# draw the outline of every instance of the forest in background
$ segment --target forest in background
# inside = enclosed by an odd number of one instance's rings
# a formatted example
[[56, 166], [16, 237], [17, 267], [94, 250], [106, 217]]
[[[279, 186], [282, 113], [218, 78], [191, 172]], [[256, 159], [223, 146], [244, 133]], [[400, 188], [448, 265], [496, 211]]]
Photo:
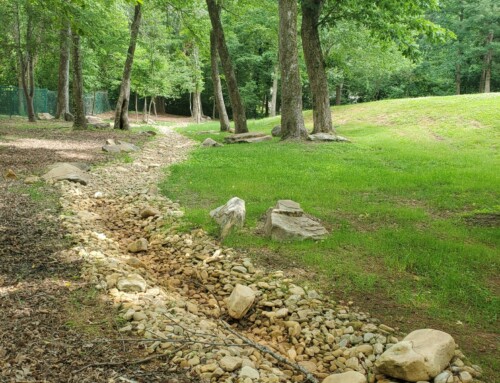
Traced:
[[[331, 104], [360, 102], [380, 99], [499, 91], [500, 87], [500, 42], [500, 8], [496, 0], [445, 0], [441, 2], [425, 1], [419, 10], [425, 18], [418, 19], [419, 28], [409, 28], [404, 34], [397, 30], [387, 33], [390, 28], [381, 8], [368, 9], [363, 1], [334, 1], [326, 0], [318, 24], [327, 73]], [[33, 81], [36, 87], [57, 90], [60, 57], [70, 23], [80, 39], [84, 92], [89, 93], [101, 90], [108, 90], [112, 106], [118, 96], [130, 35], [130, 26], [134, 13], [134, 1], [76, 0], [72, 1], [0, 0], [0, 85], [22, 86], [22, 66], [33, 66]], [[129, 109], [148, 107], [179, 114], [191, 114], [195, 99], [201, 100], [204, 115], [215, 116], [215, 110], [210, 57], [210, 22], [205, 1], [180, 1], [150, 0], [142, 2], [142, 17], [131, 77], [131, 97]], [[272, 115], [280, 106], [278, 51], [279, 19], [278, 2], [273, 0], [223, 1], [221, 15], [227, 43], [247, 117], [254, 118]], [[300, 40], [298, 49], [304, 110], [312, 107], [312, 97]], [[230, 116], [232, 112], [225, 84], [225, 76], [221, 74], [224, 95]], [[441, 27], [430, 30], [433, 23]], [[301, 15], [299, 6], [299, 31]]]

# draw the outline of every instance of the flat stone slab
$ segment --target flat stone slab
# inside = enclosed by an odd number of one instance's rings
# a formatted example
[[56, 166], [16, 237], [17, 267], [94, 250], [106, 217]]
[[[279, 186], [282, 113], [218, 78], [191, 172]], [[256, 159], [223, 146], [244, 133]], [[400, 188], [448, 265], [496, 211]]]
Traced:
[[308, 140], [313, 141], [317, 141], [336, 142], [350, 142], [347, 138], [340, 136], [327, 133], [317, 133], [315, 134], [311, 134], [308, 136]]
[[316, 240], [325, 238], [328, 233], [326, 229], [318, 222], [305, 215], [299, 204], [291, 200], [279, 200], [275, 207], [268, 211], [264, 230], [265, 234], [273, 239], [278, 241], [299, 240], [312, 239]]
[[87, 185], [89, 181], [89, 178], [87, 174], [79, 168], [70, 164], [66, 163], [61, 163], [54, 167], [41, 177], [48, 182], [56, 182], [66, 180], [79, 183], [85, 185]]
[[102, 148], [103, 151], [110, 153], [131, 152], [135, 152], [139, 151], [139, 147], [133, 144], [127, 142], [121, 141], [117, 141], [115, 144], [114, 140], [110, 139], [105, 142], [107, 143]]
[[272, 140], [272, 137], [264, 133], [260, 132], [250, 132], [246, 133], [234, 134], [233, 135], [225, 137], [224, 141], [229, 144], [234, 143], [253, 143]]
[[89, 164], [82, 162], [59, 162], [48, 166], [47, 169], [50, 170], [51, 170], [62, 165], [70, 165], [76, 167], [85, 172], [89, 172], [91, 168]]

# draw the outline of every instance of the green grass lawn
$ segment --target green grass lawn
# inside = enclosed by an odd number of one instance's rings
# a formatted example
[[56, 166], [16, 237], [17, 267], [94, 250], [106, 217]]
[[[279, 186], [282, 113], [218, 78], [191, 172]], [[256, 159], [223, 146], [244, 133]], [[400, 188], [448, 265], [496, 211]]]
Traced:
[[[161, 188], [170, 197], [180, 201], [187, 209], [187, 219], [194, 226], [200, 226], [217, 233], [208, 212], [236, 195], [246, 201], [247, 213], [246, 229], [227, 238], [225, 244], [232, 247], [249, 249], [254, 253], [274, 254], [318, 271], [333, 290], [337, 289], [347, 296], [350, 292], [368, 294], [372, 291], [382, 291], [397, 302], [423, 310], [433, 316], [472, 324], [491, 329], [497, 324], [499, 309], [499, 238], [500, 191], [499, 162], [500, 94], [392, 100], [333, 108], [334, 121], [339, 134], [351, 139], [353, 143], [305, 143], [272, 141], [248, 145], [227, 145], [221, 148], [199, 148], [192, 153], [188, 161], [172, 167]], [[279, 199], [291, 199], [300, 203], [305, 211], [320, 218], [332, 233], [322, 242], [276, 243], [255, 233], [262, 216]], [[200, 142], [208, 137], [221, 141], [225, 135], [217, 133], [218, 123], [208, 123], [179, 130]], [[249, 130], [268, 132], [279, 122], [279, 117], [249, 122]], [[306, 126], [312, 127], [312, 113], [305, 112]], [[484, 221], [482, 213], [490, 213], [490, 220]]]

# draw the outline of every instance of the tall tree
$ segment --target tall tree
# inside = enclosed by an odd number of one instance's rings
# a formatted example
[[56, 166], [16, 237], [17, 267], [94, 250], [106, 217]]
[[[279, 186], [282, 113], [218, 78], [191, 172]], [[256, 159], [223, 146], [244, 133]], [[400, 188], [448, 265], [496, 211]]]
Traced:
[[133, 21], [131, 27], [131, 36], [127, 56], [125, 63], [119, 95], [115, 113], [114, 129], [130, 130], [130, 126], [128, 116], [128, 110], [130, 99], [130, 85], [132, 68], [135, 50], [140, 27], [141, 15], [141, 3], [135, 4]]
[[297, 4], [296, 0], [279, 0], [279, 52], [282, 88], [281, 89], [281, 125], [282, 139], [299, 139], [308, 137], [304, 122], [302, 112], [302, 87], [299, 70], [297, 39]]
[[220, 124], [220, 131], [228, 131], [230, 128], [230, 124], [224, 101], [222, 89], [221, 80], [219, 75], [218, 64], [218, 53], [216, 40], [215, 35], [213, 30], [211, 30], [210, 35], [210, 47], [211, 69], [211, 73], [214, 90], [214, 94], [215, 102], [219, 116]]
[[20, 77], [23, 90], [25, 96], [28, 118], [30, 122], [36, 122], [36, 118], [34, 106], [35, 81], [34, 68], [37, 53], [36, 48], [36, 37], [34, 29], [35, 27], [35, 12], [32, 5], [28, 2], [23, 4], [26, 18], [25, 25], [26, 31], [23, 42], [23, 22], [21, 13], [22, 11], [20, 2], [15, 2], [15, 30], [14, 34], [16, 42], [16, 48], [20, 70]]
[[301, 33], [304, 56], [309, 80], [312, 99], [313, 117], [313, 133], [317, 133], [321, 132], [328, 133], [334, 133], [332, 122], [328, 84], [324, 58], [321, 46], [318, 24], [319, 24], [321, 11], [324, 4], [325, 0], [302, 0], [302, 18]]
[[209, 14], [217, 45], [218, 52], [220, 57], [227, 84], [235, 125], [235, 133], [244, 133], [248, 132], [245, 110], [238, 87], [235, 73], [227, 46], [220, 16], [221, 11], [221, 7], [216, 0], [206, 0]]
[[64, 118], [66, 113], [69, 113], [69, 78], [70, 56], [70, 42], [71, 30], [70, 23], [66, 21], [60, 31], [60, 52], [59, 59], [58, 82], [57, 104], [55, 118], [57, 119]]
[[87, 123], [85, 114], [84, 95], [84, 89], [82, 67], [81, 47], [80, 36], [74, 27], [71, 34], [72, 46], [73, 80], [73, 93], [74, 115], [73, 129], [87, 129]]

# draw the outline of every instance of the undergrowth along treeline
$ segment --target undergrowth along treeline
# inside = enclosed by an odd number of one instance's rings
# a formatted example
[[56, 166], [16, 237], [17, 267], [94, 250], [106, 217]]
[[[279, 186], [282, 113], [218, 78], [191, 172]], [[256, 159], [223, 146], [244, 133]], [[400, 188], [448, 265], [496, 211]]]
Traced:
[[[494, 330], [499, 311], [499, 202], [500, 179], [499, 175], [498, 132], [500, 117], [500, 94], [395, 100], [333, 108], [338, 133], [352, 140], [352, 144], [284, 143], [277, 140], [252, 145], [227, 145], [221, 148], [202, 148], [195, 150], [187, 161], [170, 168], [171, 175], [162, 184], [162, 191], [187, 207], [187, 219], [192, 226], [201, 226], [216, 234], [216, 229], [207, 212], [236, 195], [247, 203], [247, 223], [245, 229], [230, 236], [224, 243], [229, 246], [246, 249], [255, 254], [272, 254], [320, 272], [329, 290], [342, 291], [344, 296], [357, 293], [369, 294], [380, 291], [400, 304], [412, 306], [433, 316], [467, 323], [475, 327]], [[319, 217], [332, 233], [322, 242], [277, 243], [256, 234], [263, 214], [280, 199], [291, 199], [300, 202], [305, 211]], [[213, 123], [187, 127], [182, 132], [199, 141], [209, 137], [221, 142], [225, 134], [217, 131], [219, 125]], [[250, 122], [251, 131], [270, 131], [279, 121], [279, 117]], [[306, 124], [311, 125], [311, 113], [305, 112]]]

